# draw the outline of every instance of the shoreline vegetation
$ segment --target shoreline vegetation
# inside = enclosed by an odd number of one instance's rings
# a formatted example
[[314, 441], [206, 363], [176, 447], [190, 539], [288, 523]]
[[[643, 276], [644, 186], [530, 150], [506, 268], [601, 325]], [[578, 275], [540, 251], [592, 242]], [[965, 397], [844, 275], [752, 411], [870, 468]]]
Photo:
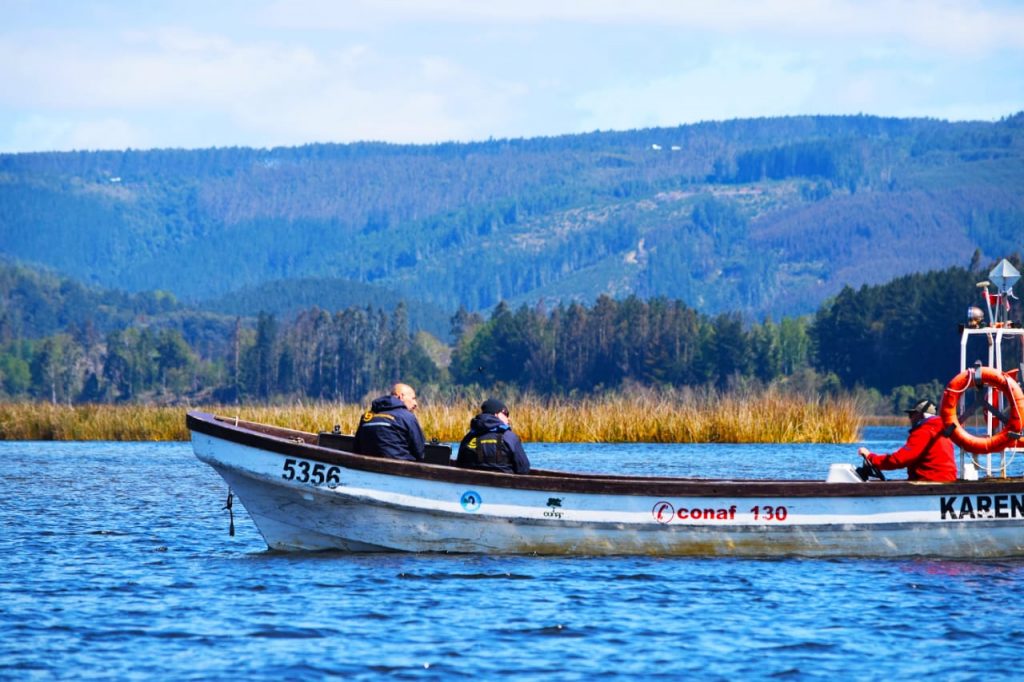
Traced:
[[[740, 395], [671, 390], [630, 395], [620, 394], [579, 398], [545, 398], [526, 396], [509, 399], [512, 426], [525, 442], [778, 443], [852, 443], [859, 439], [862, 426], [868, 422], [855, 399], [847, 397], [805, 398], [769, 391], [760, 394]], [[0, 404], [0, 440], [127, 441], [186, 441], [190, 437], [185, 426], [185, 413], [191, 409], [312, 432], [329, 431], [339, 424], [343, 433], [353, 433], [365, 406], [325, 402], [282, 405], [252, 405], [168, 406], [91, 404], [75, 405], [21, 402]], [[470, 419], [477, 413], [477, 403], [464, 400], [447, 403], [438, 400], [423, 405], [416, 411], [426, 438], [457, 443], [465, 433]]]

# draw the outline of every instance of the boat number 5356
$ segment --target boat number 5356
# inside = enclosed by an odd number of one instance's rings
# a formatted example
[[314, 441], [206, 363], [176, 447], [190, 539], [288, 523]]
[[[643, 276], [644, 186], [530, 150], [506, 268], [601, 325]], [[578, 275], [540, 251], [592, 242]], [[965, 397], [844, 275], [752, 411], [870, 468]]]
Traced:
[[321, 463], [311, 463], [307, 461], [289, 458], [284, 460], [282, 478], [289, 481], [294, 480], [301, 483], [311, 483], [315, 485], [334, 484], [340, 483], [340, 467], [334, 466], [329, 467]]

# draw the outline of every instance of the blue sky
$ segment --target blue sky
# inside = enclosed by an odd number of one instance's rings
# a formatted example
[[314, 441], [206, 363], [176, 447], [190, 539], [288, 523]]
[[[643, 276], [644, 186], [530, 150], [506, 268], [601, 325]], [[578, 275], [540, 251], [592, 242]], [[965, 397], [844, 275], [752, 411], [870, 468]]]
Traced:
[[1024, 109], [1024, 3], [987, 1], [815, 0], [719, 1], [625, 0], [227, 0], [65, 1], [0, 0], [0, 152], [88, 149], [237, 146], [265, 147], [366, 140], [424, 143], [670, 126], [707, 120], [802, 114], [849, 114], [995, 120]]

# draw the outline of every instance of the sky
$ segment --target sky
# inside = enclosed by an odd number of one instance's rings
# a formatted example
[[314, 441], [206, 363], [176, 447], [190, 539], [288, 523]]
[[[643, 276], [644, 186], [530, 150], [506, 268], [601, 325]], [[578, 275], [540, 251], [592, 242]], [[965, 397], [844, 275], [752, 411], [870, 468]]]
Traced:
[[0, 153], [68, 150], [292, 146], [313, 143], [371, 141], [426, 143], [529, 137], [678, 125], [714, 120], [811, 114], [861, 114], [953, 120], [995, 120], [1024, 110], [1024, 1], [1007, 0], [287, 0], [0, 0]]

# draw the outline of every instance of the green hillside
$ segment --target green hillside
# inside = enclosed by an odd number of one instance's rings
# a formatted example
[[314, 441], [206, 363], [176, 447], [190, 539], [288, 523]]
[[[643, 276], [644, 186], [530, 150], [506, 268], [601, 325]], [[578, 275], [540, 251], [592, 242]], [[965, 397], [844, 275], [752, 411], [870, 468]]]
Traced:
[[[230, 316], [191, 309], [165, 293], [128, 294], [83, 286], [66, 278], [0, 262], [0, 400], [42, 400], [56, 403], [97, 402], [219, 403], [317, 400], [364, 401], [399, 378], [409, 381], [434, 399], [513, 390], [545, 395], [579, 395], [669, 386], [745, 390], [769, 387], [806, 396], [851, 391], [866, 408], [880, 413], [904, 408], [921, 396], [938, 399], [944, 383], [959, 370], [959, 332], [967, 306], [982, 302], [978, 284], [994, 266], [975, 255], [969, 268], [956, 267], [904, 276], [879, 286], [848, 287], [819, 307], [815, 315], [745, 323], [740, 313], [704, 314], [676, 299], [600, 296], [591, 306], [578, 303], [511, 307], [500, 303], [488, 317], [461, 309], [447, 322], [453, 338], [446, 343], [417, 328], [403, 303], [389, 311], [361, 303], [332, 309], [314, 305], [286, 315]], [[286, 282], [249, 292], [253, 304], [281, 305], [293, 293]], [[1005, 345], [1002, 366], [1016, 369], [1024, 360], [1024, 348], [1012, 340]], [[977, 337], [967, 347], [967, 363], [988, 357], [988, 344]], [[1013, 327], [1022, 325], [1020, 304], [1010, 310]], [[323, 297], [347, 295], [321, 286]]]
[[131, 291], [165, 290], [188, 302], [208, 301], [221, 312], [254, 314], [276, 300], [274, 312], [308, 306], [410, 301], [410, 315], [435, 331], [458, 306], [485, 311], [500, 302], [594, 301], [598, 295], [676, 298], [702, 312], [741, 311], [754, 318], [808, 313], [846, 286], [881, 283], [901, 275], [965, 264], [977, 248], [989, 259], [1022, 249], [1024, 233], [1024, 112], [995, 123], [823, 116], [727, 121], [666, 128], [527, 139], [416, 146], [379, 144], [311, 145], [296, 148], [123, 151], [0, 155], [0, 254], [57, 270], [89, 284]]
[[191, 308], [181, 303], [171, 294], [165, 291], [129, 293], [86, 285], [52, 272], [19, 265], [0, 259], [0, 345], [41, 338], [60, 333], [68, 333], [76, 338], [81, 345], [88, 347], [99, 345], [108, 334], [135, 326], [156, 330], [172, 329], [181, 334], [187, 343], [209, 355], [223, 354], [228, 345], [236, 317]]

